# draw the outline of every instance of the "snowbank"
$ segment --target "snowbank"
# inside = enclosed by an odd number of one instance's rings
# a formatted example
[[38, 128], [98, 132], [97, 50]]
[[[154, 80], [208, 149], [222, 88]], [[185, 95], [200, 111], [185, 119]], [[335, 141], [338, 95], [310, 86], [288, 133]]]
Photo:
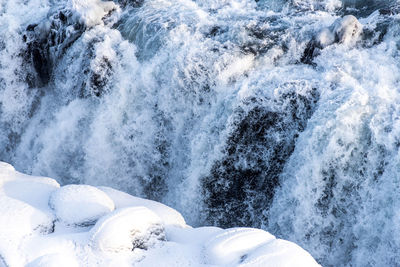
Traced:
[[132, 207], [118, 210], [106, 216], [99, 220], [90, 232], [91, 236], [91, 242], [94, 248], [96, 248], [104, 252], [109, 252], [132, 251], [137, 248], [143, 249], [147, 249], [156, 244], [158, 240], [165, 240], [164, 228], [161, 219], [152, 211], [144, 207]]
[[263, 230], [248, 228], [234, 228], [225, 230], [217, 227], [208, 227], [192, 228], [186, 224], [182, 216], [175, 210], [160, 203], [131, 196], [125, 193], [106, 187], [94, 187], [86, 185], [69, 185], [61, 187], [54, 179], [30, 176], [16, 172], [11, 165], [0, 162], [0, 266], [117, 266], [271, 266], [319, 266], [309, 254], [294, 243], [278, 239]]
[[69, 225], [75, 225], [79, 226], [92, 225], [101, 217], [114, 210], [114, 203], [108, 195], [95, 187], [87, 185], [67, 185], [54, 192], [50, 197], [49, 201], [49, 205], [54, 211], [58, 219]]

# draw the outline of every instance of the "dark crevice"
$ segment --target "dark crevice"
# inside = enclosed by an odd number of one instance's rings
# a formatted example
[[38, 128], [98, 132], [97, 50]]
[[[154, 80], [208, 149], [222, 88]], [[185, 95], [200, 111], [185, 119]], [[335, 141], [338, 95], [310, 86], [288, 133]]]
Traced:
[[[255, 97], [247, 100], [243, 105], [251, 108], [248, 112], [243, 108], [239, 108], [235, 111], [236, 117], [234, 124], [234, 129], [229, 137], [223, 150], [224, 156], [214, 163], [209, 176], [203, 178], [202, 183], [205, 204], [207, 208], [207, 221], [215, 225], [224, 227], [239, 226], [252, 226], [259, 227], [268, 220], [265, 215], [272, 201], [275, 189], [279, 184], [279, 176], [286, 162], [294, 150], [296, 140], [300, 132], [304, 130], [308, 120], [312, 114], [319, 98], [319, 92], [315, 88], [309, 90], [305, 96], [294, 92], [284, 93], [272, 103]], [[281, 106], [275, 110], [271, 108], [270, 104]]]

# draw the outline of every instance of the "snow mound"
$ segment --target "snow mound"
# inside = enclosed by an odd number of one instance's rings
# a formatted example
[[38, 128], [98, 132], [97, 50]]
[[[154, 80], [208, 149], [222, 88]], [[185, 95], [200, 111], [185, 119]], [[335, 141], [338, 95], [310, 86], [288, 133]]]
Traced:
[[312, 256], [297, 245], [291, 242], [285, 240], [277, 239], [269, 233], [259, 229], [249, 228], [231, 228], [223, 231], [205, 243], [205, 256], [210, 264], [221, 266], [262, 267], [270, 267], [319, 266], [312, 257]]
[[70, 255], [61, 253], [54, 253], [56, 254], [51, 254], [42, 256], [38, 258], [32, 262], [27, 265], [26, 267], [56, 267], [54, 266], [61, 267], [79, 267], [79, 265], [75, 258]]
[[164, 228], [161, 219], [154, 213], [150, 210], [144, 207], [132, 207], [114, 211], [97, 222], [90, 232], [92, 244], [95, 248], [105, 252], [110, 252], [131, 251], [136, 248], [147, 249], [158, 241], [161, 240], [165, 240]]
[[15, 169], [12, 165], [5, 162], [0, 162], [0, 174], [2, 174], [8, 171], [14, 172], [15, 170]]
[[266, 243], [247, 255], [243, 259], [243, 263], [238, 266], [243, 267], [281, 267], [304, 266], [318, 266], [315, 261], [310, 254], [301, 249], [298, 245], [288, 241], [280, 239], [275, 239], [270, 242]]
[[0, 207], [0, 228], [4, 231], [9, 235], [13, 234], [22, 237], [30, 234], [35, 231], [42, 233], [52, 232], [53, 226], [53, 222], [54, 218], [49, 214], [37, 209], [32, 206], [22, 202], [5, 196], [1, 196], [0, 201], [2, 204]]
[[0, 227], [7, 230], [8, 233], [15, 232], [16, 235], [23, 236], [32, 233], [33, 231], [46, 232], [51, 232], [53, 227], [53, 222], [55, 218], [48, 207], [47, 204], [50, 194], [60, 186], [53, 179], [45, 178], [39, 178], [33, 179], [13, 171], [13, 175], [3, 176], [4, 172], [0, 174], [0, 203], [3, 203], [0, 206]]
[[156, 266], [160, 267], [181, 266], [292, 266], [319, 266], [309, 254], [294, 243], [277, 239], [272, 235], [262, 230], [249, 228], [234, 228], [225, 230], [217, 227], [207, 227], [193, 228], [187, 225], [179, 212], [160, 203], [135, 197], [108, 187], [95, 187], [87, 185], [68, 185], [61, 187], [54, 179], [24, 175], [16, 171], [11, 165], [0, 162], [0, 266], [22, 267], [79, 266], [89, 267], [96, 266]]
[[85, 185], [68, 185], [62, 187], [51, 195], [49, 202], [50, 207], [53, 209], [58, 219], [68, 225], [85, 226], [92, 225], [101, 217], [114, 210], [114, 202], [109, 198], [107, 194], [93, 186]]
[[54, 180], [49, 178], [29, 176], [18, 172], [10, 165], [6, 163], [0, 162], [0, 266], [11, 266], [18, 265], [21, 261], [21, 257], [17, 251], [23, 239], [30, 235], [39, 234], [39, 235], [48, 234], [54, 231], [54, 225], [55, 217], [52, 213], [47, 204], [50, 194], [59, 188], [59, 184]]
[[240, 261], [250, 251], [276, 238], [267, 232], [259, 229], [245, 228], [231, 228], [233, 229], [228, 229], [219, 234], [206, 243], [205, 248], [205, 254], [210, 264], [223, 265], [231, 265]]
[[128, 194], [114, 189], [109, 187], [97, 187], [106, 193], [114, 202], [116, 208], [122, 208], [136, 206], [140, 206], [145, 207], [152, 211], [160, 217], [164, 223], [164, 225], [173, 225], [177, 226], [186, 227], [186, 223], [183, 217], [180, 213], [173, 209], [165, 205], [158, 202], [137, 197]]

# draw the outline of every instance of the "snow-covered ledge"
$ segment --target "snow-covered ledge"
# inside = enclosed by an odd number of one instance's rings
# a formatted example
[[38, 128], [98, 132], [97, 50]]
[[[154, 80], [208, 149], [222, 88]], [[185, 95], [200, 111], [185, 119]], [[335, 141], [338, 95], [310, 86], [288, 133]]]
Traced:
[[56, 267], [93, 266], [166, 266], [170, 267], [181, 266], [276, 266], [319, 266], [311, 255], [294, 243], [279, 239], [262, 230], [250, 228], [239, 228], [223, 229], [215, 227], [207, 227], [193, 228], [187, 225], [179, 212], [160, 203], [135, 197], [108, 187], [96, 187], [85, 185], [69, 185], [61, 187], [54, 179], [26, 175], [18, 172], [9, 164], [0, 162], [0, 266], [52, 266]]

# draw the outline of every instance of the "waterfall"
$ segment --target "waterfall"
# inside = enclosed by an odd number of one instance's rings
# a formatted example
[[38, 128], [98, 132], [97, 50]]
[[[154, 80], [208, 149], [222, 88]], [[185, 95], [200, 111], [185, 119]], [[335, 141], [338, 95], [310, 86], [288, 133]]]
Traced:
[[400, 191], [400, 52], [399, 2], [395, 0], [229, 0], [122, 0], [118, 1], [84, 0], [36, 0], [14, 1], [0, 0], [0, 160], [12, 163], [18, 170], [35, 175], [54, 177], [62, 184], [79, 183], [110, 186], [140, 196], [160, 201], [178, 209], [191, 225], [248, 226], [263, 228], [278, 236], [297, 243], [307, 250], [324, 266], [397, 266], [400, 261], [400, 202], [398, 198]]

